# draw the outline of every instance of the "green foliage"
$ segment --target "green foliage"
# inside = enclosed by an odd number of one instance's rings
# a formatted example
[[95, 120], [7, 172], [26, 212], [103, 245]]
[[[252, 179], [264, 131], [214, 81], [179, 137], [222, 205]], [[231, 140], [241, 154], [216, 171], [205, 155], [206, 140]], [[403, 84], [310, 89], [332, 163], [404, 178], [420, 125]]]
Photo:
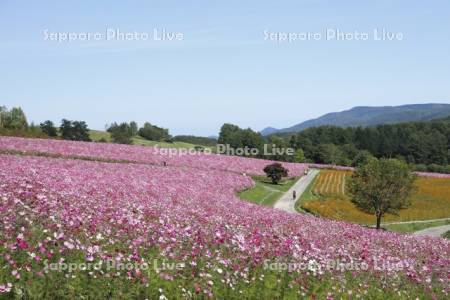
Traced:
[[0, 128], [4, 128], [6, 116], [7, 114], [7, 108], [4, 106], [0, 106]]
[[425, 171], [441, 173], [450, 173], [450, 165], [442, 166], [443, 165], [431, 164], [427, 166]]
[[14, 107], [10, 110], [3, 106], [1, 106], [0, 109], [0, 128], [10, 129], [15, 130], [25, 129], [28, 127], [28, 123], [25, 115], [23, 111], [20, 107]]
[[[313, 127], [292, 135], [280, 135], [295, 149], [301, 148], [304, 152], [306, 159], [319, 163], [335, 163], [356, 166], [370, 155], [379, 158], [390, 158], [394, 157], [404, 160], [409, 164], [420, 164], [420, 171], [426, 171], [449, 172], [450, 152], [450, 119], [439, 120], [426, 122], [404, 123], [392, 125], [380, 125], [372, 127], [345, 127], [325, 126]], [[368, 151], [363, 153], [360, 151]]]
[[42, 131], [43, 132], [49, 136], [51, 137], [55, 137], [59, 134], [57, 134], [57, 130], [52, 121], [48, 120], [40, 124], [40, 127]]
[[[211, 271], [209, 277], [192, 280], [192, 274], [199, 271], [188, 264], [180, 271], [164, 270], [164, 273], [171, 276], [171, 280], [164, 279], [160, 271], [156, 271], [153, 267], [153, 262], [169, 261], [167, 257], [158, 255], [157, 250], [151, 249], [144, 261], [149, 262], [149, 267], [141, 271], [139, 278], [133, 274], [126, 276], [126, 270], [119, 272], [121, 276], [105, 276], [105, 267], [98, 270], [55, 271], [50, 269], [42, 275], [37, 275], [33, 272], [21, 272], [21, 279], [14, 282], [11, 292], [2, 294], [2, 299], [211, 299], [284, 299], [288, 300], [301, 299], [330, 299], [331, 292], [334, 299], [350, 299], [348, 291], [352, 291], [353, 298], [370, 299], [399, 300], [416, 298], [423, 299], [435, 299], [441, 295], [436, 296], [428, 290], [405, 276], [393, 277], [397, 286], [402, 288], [398, 290], [387, 289], [382, 281], [370, 274], [355, 277], [353, 272], [345, 271], [335, 274], [324, 274], [319, 276], [310, 272], [293, 272], [283, 269], [270, 268], [274, 263], [278, 265], [286, 265], [290, 262], [289, 258], [281, 257], [276, 260], [265, 261], [263, 265], [255, 267], [249, 264], [249, 279], [239, 278], [227, 284], [227, 278], [232, 276], [237, 277], [232, 269], [224, 270], [223, 274]], [[75, 265], [86, 264], [81, 255], [75, 252], [68, 257], [65, 263]], [[0, 271], [0, 278], [9, 278], [12, 270], [3, 267]], [[211, 296], [204, 295], [206, 290], [211, 290]], [[0, 258], [1, 265], [6, 265], [2, 257]], [[341, 283], [339, 288], [335, 288], [337, 281]], [[44, 270], [44, 263], [39, 266]]]
[[199, 145], [210, 147], [212, 147], [216, 146], [217, 142], [217, 140], [212, 138], [195, 136], [191, 135], [178, 135], [173, 138], [173, 140], [178, 142], [182, 142]]
[[339, 164], [343, 161], [344, 157], [344, 153], [342, 152], [340, 148], [333, 144], [322, 144], [318, 146], [317, 154], [320, 161], [321, 162], [327, 164]]
[[387, 213], [393, 214], [397, 214], [399, 210], [410, 206], [410, 200], [409, 196], [412, 194], [415, 177], [411, 172], [407, 164], [395, 159], [379, 159], [372, 158], [365, 164], [359, 166], [347, 182], [347, 190], [353, 203], [362, 211], [368, 213], [375, 214], [377, 221], [377, 227], [379, 230], [382, 216]]
[[252, 130], [251, 128], [244, 129], [232, 124], [224, 124], [221, 128], [218, 140], [218, 145], [223, 145], [235, 150], [238, 149], [246, 149], [250, 150], [246, 154], [257, 151], [256, 157], [278, 161], [301, 162], [306, 161], [302, 151], [299, 151], [295, 154], [294, 146], [287, 140], [277, 135], [273, 135], [263, 138], [261, 134]]
[[9, 129], [1, 128], [0, 126], [0, 135], [3, 136], [13, 136], [17, 137], [36, 138], [49, 138], [47, 134], [44, 133], [40, 130], [25, 128], [27, 129]]
[[285, 168], [279, 163], [275, 163], [268, 165], [262, 170], [266, 173], [267, 177], [271, 179], [273, 184], [278, 184], [282, 178], [283, 177], [287, 177], [288, 175], [288, 170]]
[[64, 119], [61, 122], [60, 130], [61, 136], [62, 138], [67, 140], [82, 141], [91, 141], [90, 137], [89, 136], [89, 130], [86, 123], [83, 121], [71, 121]]
[[133, 142], [132, 138], [133, 136], [133, 129], [130, 122], [130, 124], [124, 122], [120, 124], [114, 123], [106, 130], [111, 133], [111, 138], [114, 143], [125, 144], [132, 144]]
[[[291, 148], [288, 142], [284, 139], [278, 136], [272, 135], [274, 136], [269, 136], [266, 141], [267, 146], [268, 150], [271, 154], [272, 155], [267, 155], [267, 159], [278, 161], [287, 161], [292, 162], [297, 158], [293, 155], [288, 155], [284, 150], [288, 148]], [[275, 151], [274, 152], [276, 153], [272, 153], [272, 148], [283, 150], [279, 153]], [[301, 155], [301, 153], [298, 154]], [[298, 158], [301, 159], [301, 157]]]
[[[171, 143], [156, 141], [151, 141], [143, 138], [138, 135], [132, 137], [133, 144], [143, 146], [157, 146], [163, 148], [170, 148], [187, 149], [191, 149], [195, 147], [195, 145], [187, 143], [181, 142], [177, 142]], [[106, 131], [90, 130], [89, 133], [92, 140], [100, 142], [112, 142], [111, 133]]]
[[230, 124], [224, 124], [221, 128], [219, 135], [218, 143], [225, 145], [230, 145], [231, 148], [242, 148], [247, 147], [261, 150], [264, 142], [262, 136], [258, 133], [250, 129], [251, 128], [246, 129], [242, 129], [236, 125]]
[[134, 136], [138, 134], [138, 125], [135, 121], [131, 121], [129, 124], [131, 132], [131, 135]]
[[441, 236], [446, 239], [450, 239], [450, 230], [446, 232]]
[[262, 136], [258, 133], [249, 128], [240, 131], [240, 143], [241, 143], [243, 147], [247, 147], [253, 149], [262, 149], [264, 142]]
[[173, 137], [170, 136], [166, 138], [163, 140], [167, 143], [172, 144], [175, 142], [173, 138]]
[[259, 153], [258, 157], [262, 157], [263, 151], [264, 140], [260, 133], [256, 132], [249, 128], [243, 129], [235, 125], [231, 124], [224, 124], [221, 128], [218, 141], [218, 144], [225, 145], [229, 145], [230, 148], [235, 149], [241, 148], [242, 149], [246, 148], [251, 149], [257, 149]]
[[360, 150], [353, 159], [352, 164], [353, 167], [357, 167], [361, 165], [365, 164], [372, 158], [373, 158], [372, 154], [369, 151], [365, 150]]
[[170, 138], [169, 131], [168, 129], [161, 128], [159, 127], [146, 122], [143, 127], [138, 130], [138, 134], [145, 139], [153, 141], [162, 141], [166, 140]]
[[219, 134], [218, 143], [223, 145], [228, 144], [232, 147], [235, 148], [242, 147], [242, 144], [240, 140], [240, 133], [242, 129], [235, 125], [226, 123], [222, 125], [221, 129]]
[[47, 134], [43, 133], [40, 127], [33, 124], [28, 125], [26, 117], [23, 111], [20, 107], [14, 108], [10, 110], [3, 106], [0, 106], [0, 135], [9, 136], [14, 136], [34, 138], [48, 138]]
[[303, 150], [300, 148], [299, 148], [295, 151], [294, 162], [298, 163], [302, 163], [306, 161], [305, 156]]

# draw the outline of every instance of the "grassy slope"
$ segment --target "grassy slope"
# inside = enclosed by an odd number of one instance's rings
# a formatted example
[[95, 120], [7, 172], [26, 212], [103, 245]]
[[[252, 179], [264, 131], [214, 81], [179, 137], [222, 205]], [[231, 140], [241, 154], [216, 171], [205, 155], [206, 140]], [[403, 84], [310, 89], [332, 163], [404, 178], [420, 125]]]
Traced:
[[[450, 197], [447, 191], [450, 190], [450, 180], [446, 179], [428, 178], [419, 178], [417, 182], [418, 190], [412, 197], [412, 204], [410, 208], [400, 211], [400, 216], [386, 215], [383, 220], [384, 222], [393, 221], [402, 221], [419, 220], [436, 219], [450, 217]], [[321, 215], [329, 218], [364, 224], [374, 224], [374, 216], [361, 212], [352, 204], [346, 196], [330, 194], [320, 194], [314, 191], [317, 183], [318, 176], [309, 186], [298, 202], [298, 210], [304, 209], [318, 215]], [[386, 225], [386, 228], [395, 231], [406, 232], [410, 232], [434, 226], [446, 225], [445, 221], [438, 222]]]
[[302, 208], [302, 204], [308, 201], [317, 200], [318, 198], [317, 196], [312, 193], [312, 189], [315, 183], [316, 177], [308, 186], [304, 192], [300, 197], [298, 201], [297, 201], [295, 205], [295, 209], [300, 212], [304, 212], [306, 211]]
[[256, 184], [254, 188], [246, 190], [242, 192], [238, 193], [238, 195], [241, 199], [249, 201], [258, 204], [269, 206], [273, 206], [278, 199], [294, 185], [298, 178], [291, 178], [284, 180], [277, 185], [271, 183], [267, 178], [263, 177], [254, 177], [255, 184]]
[[[147, 140], [139, 136], [135, 136], [134, 138], [133, 136], [133, 144], [136, 145], [149, 146], [153, 146], [157, 145], [161, 147], [162, 148], [185, 148], [190, 149], [195, 147], [197, 145], [181, 142], [177, 142], [171, 143], [152, 141]], [[89, 134], [92, 140], [97, 141], [101, 139], [102, 138], [106, 139], [109, 142], [111, 142], [111, 137], [109, 132], [96, 130], [90, 130]]]

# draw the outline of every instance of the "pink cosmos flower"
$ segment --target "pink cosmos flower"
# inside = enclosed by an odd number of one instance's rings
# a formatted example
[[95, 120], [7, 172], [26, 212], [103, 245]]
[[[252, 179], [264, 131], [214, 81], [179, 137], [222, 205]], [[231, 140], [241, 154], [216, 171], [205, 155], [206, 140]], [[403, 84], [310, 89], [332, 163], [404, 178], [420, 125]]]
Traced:
[[65, 247], [71, 250], [74, 249], [75, 246], [71, 243], [68, 241], [66, 241], [63, 243]]
[[6, 283], [8, 284], [4, 284], [0, 285], [0, 293], [7, 293], [11, 291], [13, 285], [11, 284], [13, 283]]
[[17, 244], [20, 249], [23, 250], [27, 249], [29, 247], [27, 242], [24, 240], [17, 238]]

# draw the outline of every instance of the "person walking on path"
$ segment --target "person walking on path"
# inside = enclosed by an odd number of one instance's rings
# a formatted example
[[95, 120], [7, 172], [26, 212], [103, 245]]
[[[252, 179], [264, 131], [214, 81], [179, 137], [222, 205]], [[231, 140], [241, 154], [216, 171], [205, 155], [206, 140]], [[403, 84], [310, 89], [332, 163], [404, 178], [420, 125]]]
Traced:
[[293, 194], [293, 201], [297, 200], [296, 199], [296, 192], [294, 189]]

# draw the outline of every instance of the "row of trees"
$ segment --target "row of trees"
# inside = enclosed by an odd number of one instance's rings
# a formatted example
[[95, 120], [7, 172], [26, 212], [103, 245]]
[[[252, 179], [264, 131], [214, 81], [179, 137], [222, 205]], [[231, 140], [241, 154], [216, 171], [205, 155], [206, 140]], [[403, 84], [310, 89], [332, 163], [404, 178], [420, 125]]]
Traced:
[[206, 137], [202, 137], [190, 135], [179, 135], [173, 137], [173, 141], [179, 142], [183, 142], [193, 144], [206, 146], [213, 147], [217, 145], [217, 139], [213, 138]]
[[[311, 162], [352, 166], [356, 166], [372, 157], [383, 158], [397, 158], [415, 166], [416, 170], [422, 171], [445, 172], [450, 173], [450, 118], [446, 119], [427, 122], [416, 122], [368, 127], [346, 128], [331, 126], [323, 126], [310, 128], [295, 134], [284, 134], [265, 137], [249, 128], [244, 129], [232, 124], [225, 124], [221, 127], [218, 143], [228, 145], [232, 148], [249, 148], [258, 150], [256, 157], [267, 158], [274, 160], [296, 162]], [[26, 116], [20, 107], [15, 107], [9, 110], [1, 105], [0, 110], [0, 130], [6, 134], [42, 137], [40, 136], [59, 137], [70, 140], [90, 141], [88, 125], [83, 121], [71, 121], [63, 119], [58, 129], [51, 121], [46, 121], [37, 126], [32, 123], [28, 124]], [[113, 123], [107, 128], [113, 142], [127, 144], [131, 144], [134, 136], [139, 136], [147, 140], [168, 142], [181, 141], [208, 146], [214, 146], [217, 142], [213, 139], [191, 136], [171, 136], [168, 129], [162, 128], [147, 122], [139, 129], [136, 122]], [[281, 149], [294, 148], [296, 154], [280, 153], [272, 153], [267, 157], [264, 152], [264, 145]]]
[[85, 121], [71, 121], [66, 119], [62, 119], [60, 127], [56, 128], [53, 122], [49, 120], [45, 121], [39, 125], [42, 132], [46, 134], [50, 137], [60, 137], [65, 140], [82, 141], [91, 141], [89, 133], [89, 129]]
[[[372, 156], [370, 152], [365, 150], [359, 150], [355, 145], [349, 144], [337, 145], [332, 143], [333, 139], [330, 137], [329, 143], [322, 143], [322, 139], [310, 141], [310, 131], [305, 135], [302, 134], [290, 136], [284, 136], [272, 135], [265, 137], [249, 128], [244, 129], [232, 124], [224, 124], [221, 128], [218, 141], [218, 144], [230, 145], [230, 147], [235, 149], [248, 147], [249, 148], [258, 149], [258, 153], [257, 157], [264, 158], [269, 158], [273, 160], [293, 162], [311, 162], [342, 165], [351, 165], [356, 166], [361, 162]], [[284, 149], [291, 148], [295, 149], [295, 155], [281, 154], [270, 155], [270, 157], [265, 157], [263, 149], [264, 145], [270, 145], [280, 149]], [[346, 129], [339, 128], [339, 130], [346, 131]], [[332, 138], [334, 133], [330, 132]]]
[[274, 151], [270, 151], [270, 153], [266, 153], [264, 146], [268, 147], [269, 151], [273, 148], [282, 149], [287, 149], [291, 147], [288, 140], [282, 138], [274, 135], [264, 138], [260, 133], [256, 132], [249, 128], [244, 129], [232, 124], [226, 123], [221, 128], [218, 140], [218, 144], [227, 145], [231, 148], [236, 149], [242, 148], [257, 149], [258, 154], [253, 156], [260, 158], [266, 158], [279, 161], [300, 162], [306, 161], [302, 149], [297, 148], [294, 155], [285, 152], [281, 153]]
[[23, 111], [20, 107], [15, 107], [10, 110], [3, 106], [0, 106], [0, 128], [11, 129], [15, 130], [20, 129], [25, 129], [29, 126], [25, 115]]
[[115, 122], [108, 126], [107, 131], [111, 134], [111, 138], [113, 142], [117, 143], [126, 144], [133, 144], [133, 137], [137, 135], [145, 139], [153, 141], [159, 141], [172, 142], [172, 138], [169, 133], [169, 129], [162, 128], [147, 122], [142, 127], [138, 129], [138, 124], [134, 121], [129, 122], [131, 123], [123, 122], [119, 124]]
[[[396, 158], [414, 166], [416, 170], [422, 171], [443, 172], [450, 173], [450, 118], [446, 119], [426, 122], [414, 122], [389, 125], [382, 125], [371, 127], [349, 127], [323, 126], [310, 128], [295, 134], [278, 134], [264, 137], [249, 128], [244, 129], [232, 124], [224, 124], [221, 128], [218, 144], [226, 144], [233, 148], [255, 148], [259, 150], [259, 157], [282, 161], [309, 162], [350, 166], [357, 166], [373, 157], [380, 158]], [[262, 150], [264, 144], [286, 149], [291, 148], [295, 149], [295, 155], [282, 154], [265, 157]]]
[[316, 160], [320, 160], [320, 152], [318, 148], [323, 145], [334, 145], [339, 147], [330, 150], [340, 150], [346, 154], [350, 151], [350, 155], [355, 149], [360, 150], [366, 150], [376, 157], [403, 157], [409, 163], [422, 163], [427, 164], [432, 163], [443, 164], [447, 164], [449, 160], [448, 150], [450, 131], [449, 122], [442, 121], [438, 122], [411, 123], [391, 125], [382, 125], [374, 127], [362, 128], [344, 128], [329, 126], [324, 126], [307, 129], [295, 135], [289, 137], [290, 144], [294, 147], [300, 147], [304, 150], [306, 157]]
[[45, 121], [38, 126], [33, 123], [29, 124], [23, 110], [19, 107], [15, 107], [9, 110], [5, 106], [0, 106], [0, 130], [2, 134], [32, 137], [60, 137], [67, 140], [90, 141], [89, 134], [89, 130], [86, 123], [83, 121], [71, 121], [63, 119], [59, 128], [56, 128], [53, 122], [49, 120]]
[[[0, 129], [2, 134], [17, 135], [31, 137], [43, 137], [60, 138], [68, 140], [83, 141], [91, 141], [87, 124], [83, 121], [72, 121], [63, 119], [59, 127], [56, 127], [52, 121], [47, 120], [39, 124], [39, 126], [32, 124], [28, 124], [25, 114], [20, 107], [15, 107], [9, 110], [5, 106], [0, 106]], [[216, 143], [213, 139], [191, 136], [178, 136], [172, 139], [168, 129], [162, 128], [147, 122], [140, 128], [135, 121], [125, 122], [119, 124], [115, 122], [108, 126], [107, 130], [111, 136], [111, 140], [116, 143], [127, 144], [132, 144], [134, 136], [139, 136], [150, 141], [163, 141], [167, 142], [180, 141], [196, 144], [211, 146]], [[107, 141], [104, 137], [101, 142]]]
[[28, 122], [24, 112], [20, 107], [14, 107], [9, 110], [9, 109], [4, 106], [0, 106], [0, 134], [3, 135], [44, 138], [48, 136], [41, 130], [40, 126], [34, 124], [33, 122], [29, 123]]
[[390, 125], [382, 125], [371, 127], [346, 128], [331, 126], [323, 126], [310, 128], [295, 134], [279, 135], [295, 149], [302, 149], [307, 160], [321, 163], [347, 165], [356, 165], [360, 159], [372, 156], [379, 158], [396, 158], [415, 165], [417, 169], [424, 170], [430, 169], [450, 172], [450, 168], [446, 167], [450, 161], [450, 118], [448, 119], [426, 122], [415, 122]]
[[236, 149], [246, 147], [256, 149], [263, 149], [264, 140], [261, 135], [261, 134], [256, 132], [249, 128], [243, 129], [235, 125], [231, 124], [224, 124], [221, 128], [218, 140], [218, 144], [228, 145], [232, 148]]

